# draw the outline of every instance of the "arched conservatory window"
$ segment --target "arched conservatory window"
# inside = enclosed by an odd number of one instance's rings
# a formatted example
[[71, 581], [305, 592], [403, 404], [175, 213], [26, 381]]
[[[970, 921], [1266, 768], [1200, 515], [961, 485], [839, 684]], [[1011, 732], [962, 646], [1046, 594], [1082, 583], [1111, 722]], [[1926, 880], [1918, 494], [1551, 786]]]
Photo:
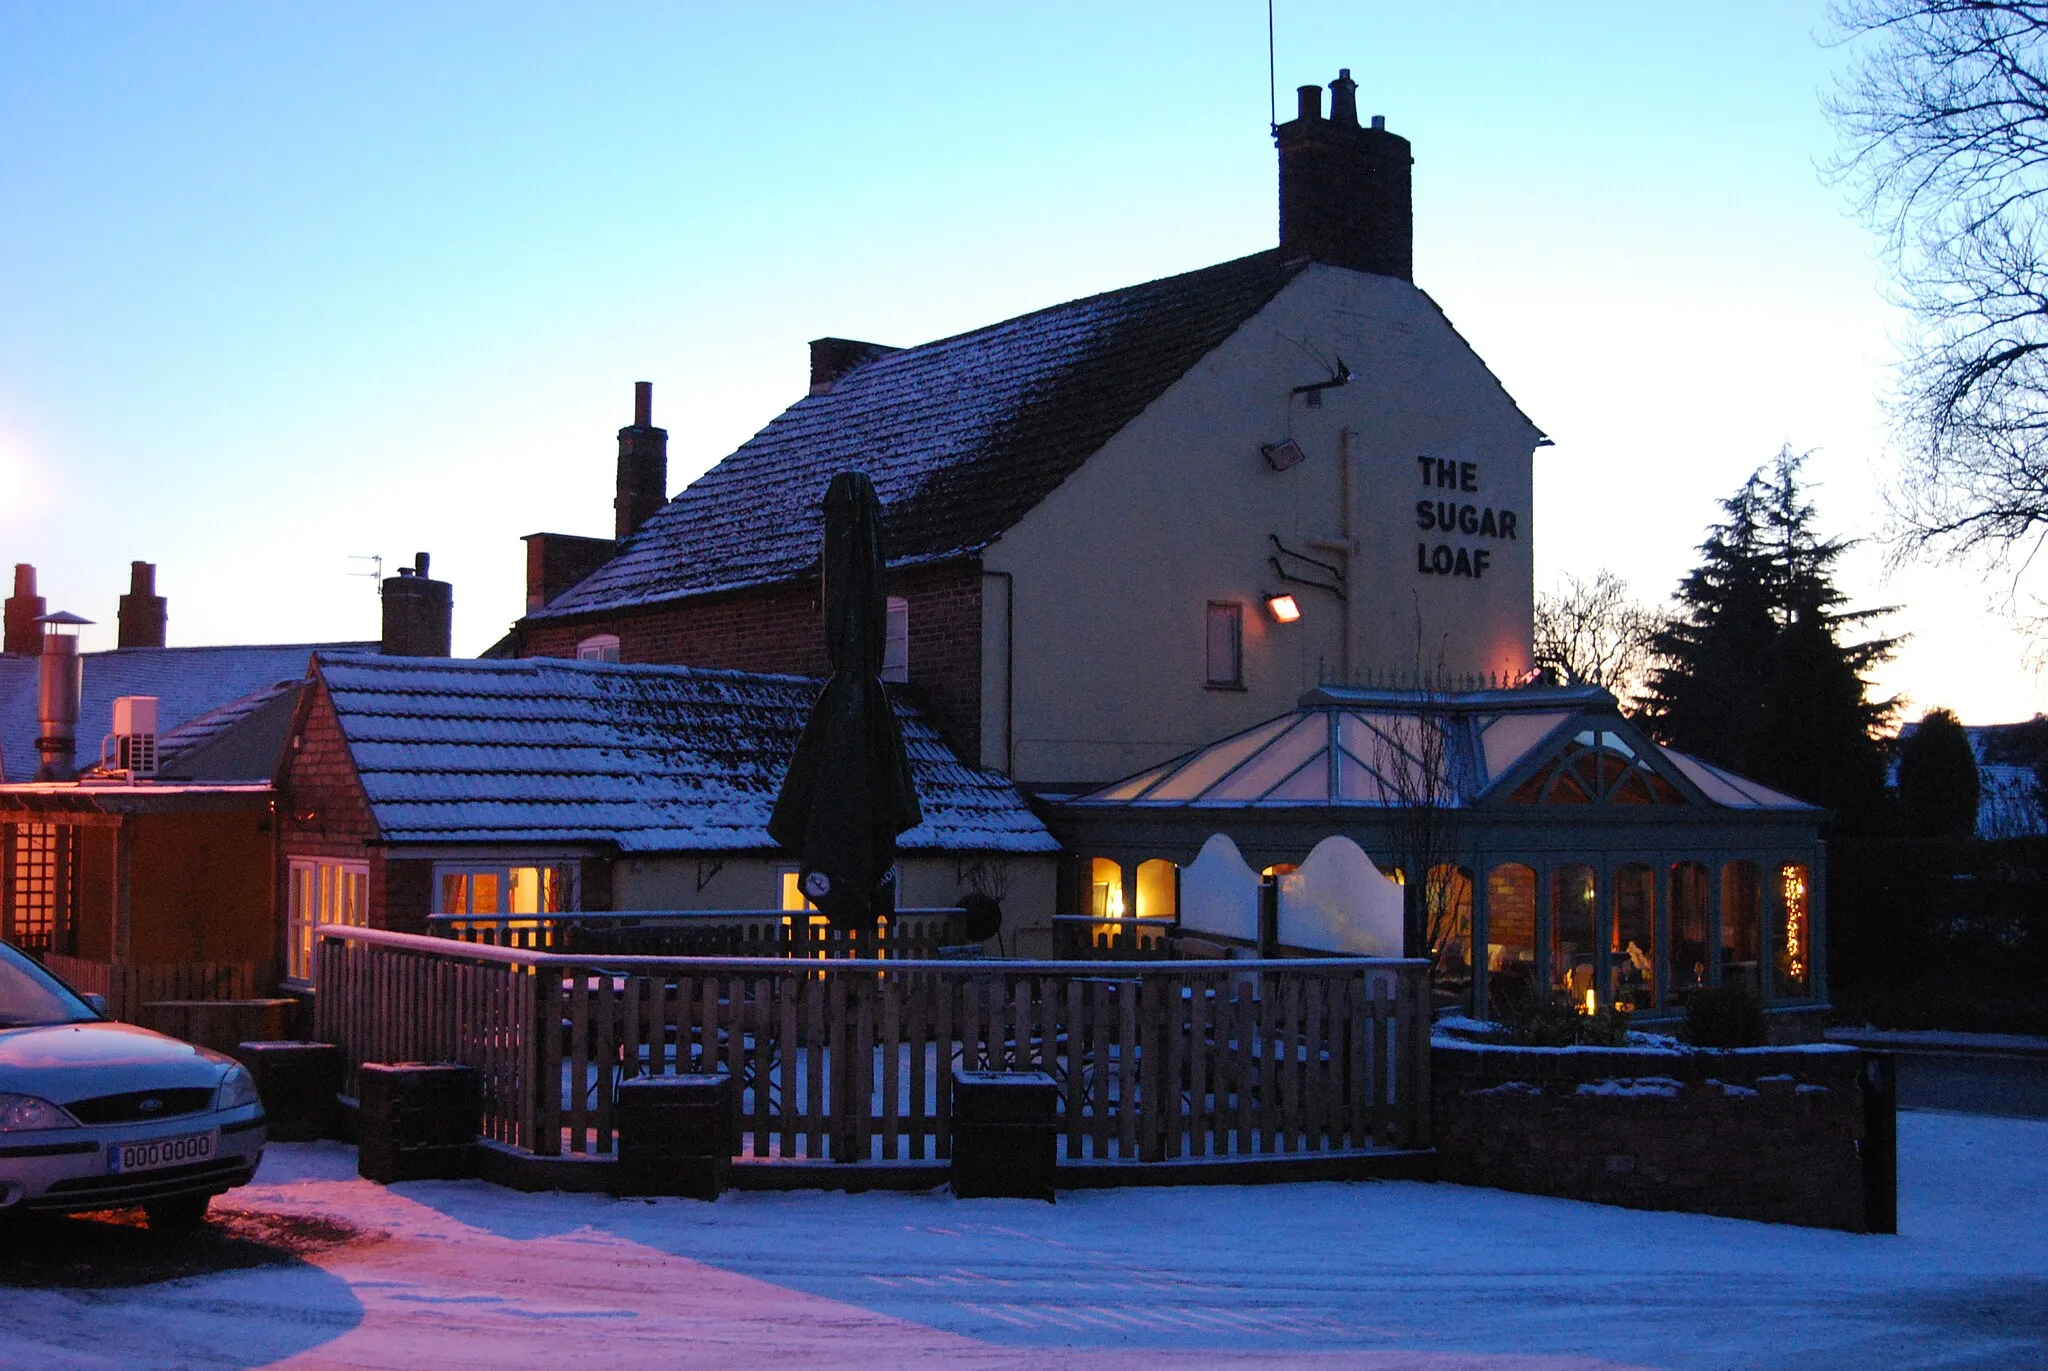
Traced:
[[1583, 1003], [1594, 988], [1596, 933], [1595, 875], [1591, 867], [1577, 864], [1558, 866], [1551, 877], [1551, 973], [1553, 989], [1568, 995], [1575, 1003]]
[[1535, 925], [1537, 882], [1536, 872], [1526, 865], [1511, 863], [1495, 866], [1489, 876], [1488, 903], [1488, 935], [1489, 1007], [1535, 995], [1537, 988], [1535, 976]]
[[1691, 991], [1707, 985], [1709, 921], [1709, 871], [1699, 862], [1684, 861], [1673, 864], [1670, 873], [1670, 940], [1666, 992], [1667, 1005], [1683, 1005]]
[[1428, 920], [1427, 939], [1435, 960], [1433, 984], [1438, 1008], [1454, 1004], [1470, 1007], [1473, 886], [1470, 870], [1445, 863], [1431, 868], [1424, 889]]
[[1126, 915], [1121, 865], [1112, 859], [1096, 857], [1091, 860], [1090, 879], [1090, 913], [1097, 918], [1120, 918]]
[[1623, 864], [1615, 873], [1613, 898], [1614, 910], [1612, 942], [1610, 947], [1611, 999], [1617, 1006], [1637, 1013], [1655, 1006], [1655, 870], [1644, 863]]
[[1722, 984], [1742, 985], [1754, 994], [1760, 993], [1759, 967], [1762, 900], [1761, 875], [1755, 862], [1737, 860], [1726, 863], [1722, 868], [1721, 945]]
[[1178, 869], [1173, 862], [1163, 859], [1151, 859], [1140, 863], [1136, 870], [1136, 916], [1140, 918], [1174, 918], [1177, 913], [1177, 883]]

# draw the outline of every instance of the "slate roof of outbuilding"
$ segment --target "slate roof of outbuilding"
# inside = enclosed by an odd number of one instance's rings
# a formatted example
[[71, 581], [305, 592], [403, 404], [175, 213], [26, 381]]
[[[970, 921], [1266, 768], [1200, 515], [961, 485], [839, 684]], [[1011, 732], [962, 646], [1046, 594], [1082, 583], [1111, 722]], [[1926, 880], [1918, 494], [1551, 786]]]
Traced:
[[[628, 853], [772, 850], [766, 826], [788, 760], [822, 683], [808, 678], [683, 667], [625, 665], [553, 659], [463, 660], [365, 656], [322, 656], [317, 662], [383, 839], [397, 843], [614, 843]], [[897, 707], [926, 819], [898, 840], [905, 851], [1055, 852], [1058, 845], [1005, 777], [963, 765], [916, 712], [899, 700]]]
[[820, 497], [833, 473], [855, 467], [871, 476], [886, 511], [885, 535], [892, 565], [928, 562], [984, 548], [1040, 502], [1171, 385], [1268, 303], [1302, 267], [1268, 251], [1207, 268], [1063, 304], [957, 336], [881, 356], [796, 404], [669, 502], [604, 566], [531, 617], [544, 620], [786, 580], [814, 569], [821, 530]]
[[[159, 740], [202, 717], [283, 682], [302, 680], [315, 651], [369, 649], [375, 644], [353, 642], [319, 644], [247, 645], [118, 649], [81, 655], [82, 696], [75, 755], [80, 769], [97, 761], [103, 737], [112, 729], [112, 700], [121, 696], [156, 696]], [[36, 771], [38, 657], [18, 654], [0, 655], [0, 768], [9, 781], [32, 780]], [[183, 747], [199, 740], [199, 731], [184, 735]], [[224, 727], [239, 715], [229, 714], [216, 721]]]

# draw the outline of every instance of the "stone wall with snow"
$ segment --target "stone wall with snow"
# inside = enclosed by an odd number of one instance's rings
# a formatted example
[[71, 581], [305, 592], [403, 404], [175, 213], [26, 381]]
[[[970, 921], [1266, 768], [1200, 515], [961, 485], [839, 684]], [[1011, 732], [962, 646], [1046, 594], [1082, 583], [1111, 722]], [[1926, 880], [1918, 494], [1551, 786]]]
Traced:
[[1434, 1131], [1442, 1180], [1646, 1209], [1675, 1211], [1866, 1232], [1862, 1140], [1865, 1113], [1859, 1083], [1862, 1053], [1848, 1048], [1681, 1049], [1511, 1048], [1438, 1040], [1431, 1055]]

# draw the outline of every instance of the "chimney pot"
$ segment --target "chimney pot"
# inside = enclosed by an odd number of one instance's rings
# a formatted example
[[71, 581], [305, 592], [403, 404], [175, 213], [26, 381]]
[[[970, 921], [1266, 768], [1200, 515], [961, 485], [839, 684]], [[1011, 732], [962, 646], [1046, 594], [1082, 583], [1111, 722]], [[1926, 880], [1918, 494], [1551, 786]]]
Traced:
[[1347, 127], [1358, 127], [1356, 100], [1357, 83], [1351, 79], [1348, 68], [1340, 70], [1338, 78], [1329, 84], [1332, 93], [1330, 116], [1331, 122]]
[[155, 593], [154, 564], [135, 560], [131, 565], [131, 590], [119, 598], [117, 617], [117, 648], [162, 648], [166, 643], [167, 605], [165, 598]]
[[635, 423], [620, 430], [614, 504], [616, 541], [624, 542], [667, 503], [666, 488], [667, 431], [651, 425], [652, 382], [635, 383]]
[[1373, 115], [1371, 118], [1371, 128], [1376, 131], [1385, 132], [1386, 120], [1384, 115]]
[[1321, 105], [1322, 88], [1318, 85], [1304, 85], [1297, 88], [1298, 103], [1297, 114], [1299, 119], [1307, 121], [1320, 121], [1322, 116]]
[[415, 570], [416, 575], [423, 578], [427, 577], [429, 573], [430, 557], [429, 553], [422, 551], [416, 553]]
[[42, 630], [37, 621], [47, 610], [46, 600], [36, 593], [36, 571], [33, 564], [16, 564], [14, 571], [14, 593], [4, 604], [4, 616], [0, 621], [0, 652], [33, 657], [41, 652]]

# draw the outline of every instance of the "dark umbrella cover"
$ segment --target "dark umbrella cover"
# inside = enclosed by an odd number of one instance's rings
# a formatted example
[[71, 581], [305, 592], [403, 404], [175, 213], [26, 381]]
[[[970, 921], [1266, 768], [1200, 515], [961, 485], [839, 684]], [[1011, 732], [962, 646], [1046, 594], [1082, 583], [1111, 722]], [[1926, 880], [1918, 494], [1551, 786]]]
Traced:
[[880, 503], [866, 474], [844, 471], [833, 478], [823, 499], [823, 614], [827, 648], [833, 671], [803, 730], [769, 822], [769, 834], [799, 860], [801, 888], [836, 928], [872, 928], [875, 916], [892, 903], [884, 886], [894, 862], [896, 836], [921, 822], [922, 816], [898, 722], [879, 676], [884, 661], [887, 619]]

